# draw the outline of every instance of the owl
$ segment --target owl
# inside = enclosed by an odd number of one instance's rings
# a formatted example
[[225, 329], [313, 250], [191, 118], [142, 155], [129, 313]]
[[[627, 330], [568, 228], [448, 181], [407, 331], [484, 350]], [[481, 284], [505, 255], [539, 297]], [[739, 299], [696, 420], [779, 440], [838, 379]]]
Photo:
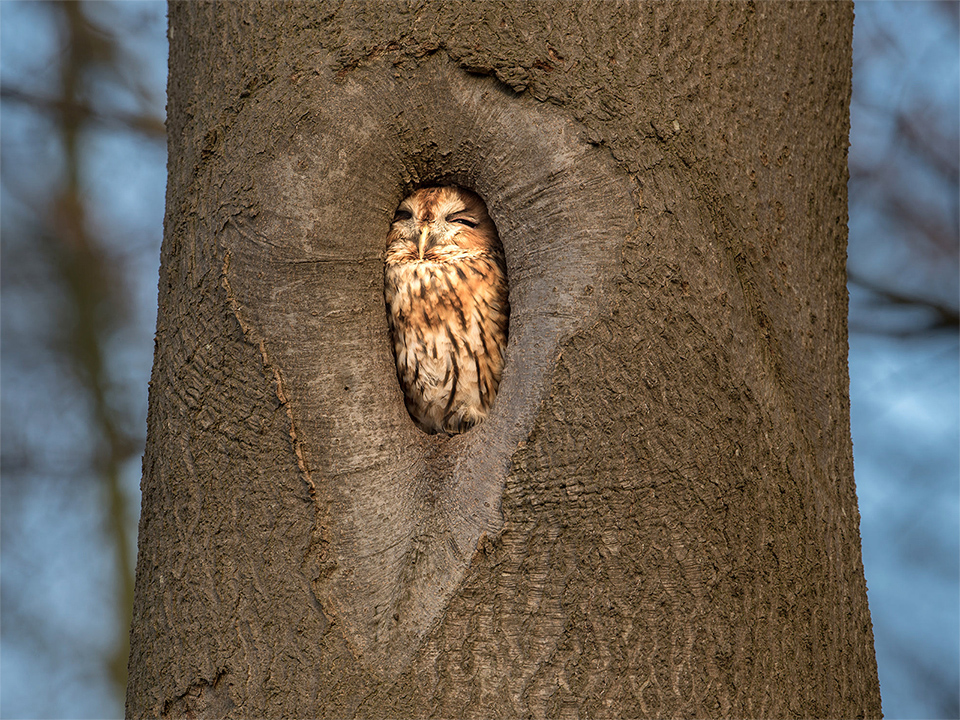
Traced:
[[462, 433], [484, 419], [493, 404], [501, 378], [508, 335], [509, 307], [505, 260], [498, 233], [482, 199], [476, 193], [454, 186], [421, 188], [404, 199], [397, 210], [388, 235], [385, 268], [385, 298], [399, 381], [409, 414], [422, 430], [429, 433]]

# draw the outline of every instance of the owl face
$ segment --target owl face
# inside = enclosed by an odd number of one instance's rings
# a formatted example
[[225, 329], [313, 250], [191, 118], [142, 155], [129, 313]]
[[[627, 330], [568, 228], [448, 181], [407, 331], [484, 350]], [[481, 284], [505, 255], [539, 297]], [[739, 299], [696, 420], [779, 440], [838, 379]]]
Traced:
[[497, 238], [496, 230], [483, 202], [475, 193], [458, 187], [436, 187], [419, 190], [404, 199], [396, 211], [388, 238], [388, 254], [396, 261], [444, 262], [458, 259], [490, 250], [491, 238]]

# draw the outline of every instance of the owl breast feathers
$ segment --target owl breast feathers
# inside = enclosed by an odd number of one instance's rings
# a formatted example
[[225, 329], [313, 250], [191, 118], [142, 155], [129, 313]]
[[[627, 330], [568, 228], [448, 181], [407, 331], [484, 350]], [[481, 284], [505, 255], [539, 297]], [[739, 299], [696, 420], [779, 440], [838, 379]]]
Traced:
[[502, 247], [494, 224], [481, 197], [460, 187], [436, 187], [420, 189], [402, 200], [388, 233], [385, 274], [385, 297], [399, 380], [409, 414], [420, 428], [428, 433], [460, 433], [486, 418], [499, 388], [507, 340], [509, 311], [507, 278]]

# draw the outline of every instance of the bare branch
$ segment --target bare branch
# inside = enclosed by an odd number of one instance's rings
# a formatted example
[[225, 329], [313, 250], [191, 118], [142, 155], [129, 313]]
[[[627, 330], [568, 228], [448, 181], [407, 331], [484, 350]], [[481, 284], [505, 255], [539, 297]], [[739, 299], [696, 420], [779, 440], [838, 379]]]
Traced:
[[149, 137], [159, 139], [165, 139], [165, 125], [163, 119], [152, 115], [125, 112], [120, 110], [103, 112], [81, 101], [65, 97], [47, 98], [20, 89], [6, 87], [0, 88], [0, 99], [23, 103], [44, 112], [55, 113], [80, 121], [91, 121], [110, 127], [118, 127], [140, 133]]

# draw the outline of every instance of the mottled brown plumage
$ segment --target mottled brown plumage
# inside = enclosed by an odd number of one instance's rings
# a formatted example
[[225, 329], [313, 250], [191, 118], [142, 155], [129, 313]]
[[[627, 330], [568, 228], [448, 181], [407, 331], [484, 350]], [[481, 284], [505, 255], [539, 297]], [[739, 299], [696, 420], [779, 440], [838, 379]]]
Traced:
[[502, 245], [481, 197], [460, 187], [432, 187], [415, 191], [400, 204], [388, 235], [385, 274], [385, 296], [399, 379], [409, 413], [420, 428], [429, 433], [456, 433], [465, 431], [487, 416], [499, 387], [507, 340], [509, 311], [507, 279]]

